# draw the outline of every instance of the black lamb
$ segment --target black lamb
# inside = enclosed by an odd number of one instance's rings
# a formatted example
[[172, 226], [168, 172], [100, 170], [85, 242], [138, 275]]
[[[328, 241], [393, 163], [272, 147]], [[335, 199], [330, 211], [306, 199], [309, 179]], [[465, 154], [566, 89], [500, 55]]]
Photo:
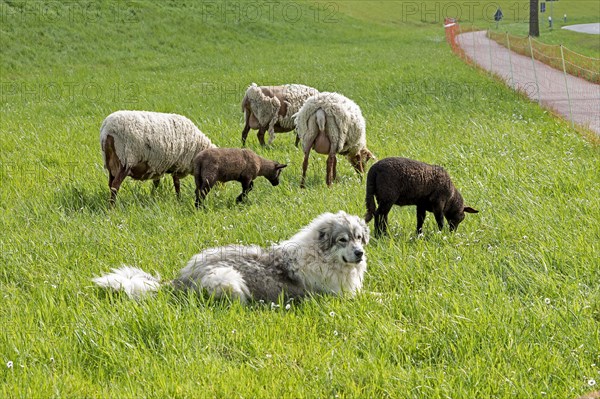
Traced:
[[[417, 205], [417, 234], [421, 234], [427, 211], [434, 213], [439, 229], [443, 228], [445, 217], [450, 227], [450, 231], [454, 231], [465, 217], [465, 213], [477, 213], [478, 211], [470, 207], [465, 207], [460, 193], [454, 186], [449, 175], [441, 166], [433, 165], [410, 159], [398, 157], [389, 157], [376, 162], [370, 169], [367, 176], [366, 191], [366, 205], [367, 211], [364, 221], [368, 222], [375, 216], [375, 235], [378, 236], [387, 233], [387, 217], [393, 205]], [[375, 198], [378, 205], [376, 209]]]

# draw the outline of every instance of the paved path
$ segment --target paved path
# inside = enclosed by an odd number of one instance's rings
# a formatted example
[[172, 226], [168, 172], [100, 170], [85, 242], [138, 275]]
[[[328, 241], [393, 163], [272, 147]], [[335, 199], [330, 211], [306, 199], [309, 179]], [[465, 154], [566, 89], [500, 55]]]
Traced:
[[600, 23], [592, 23], [588, 24], [583, 24], [564, 26], [561, 29], [571, 30], [577, 32], [581, 33], [594, 34], [600, 35]]
[[[563, 72], [535, 60], [535, 72], [533, 67], [534, 63], [530, 57], [517, 54], [487, 38], [485, 30], [461, 34], [457, 36], [458, 45], [465, 51], [466, 55], [480, 66], [499, 76], [515, 89], [523, 91], [532, 99], [562, 115], [568, 120], [573, 119], [575, 123], [586, 127], [600, 134], [600, 85], [567, 74], [566, 83]], [[572, 103], [569, 107], [569, 95]]]

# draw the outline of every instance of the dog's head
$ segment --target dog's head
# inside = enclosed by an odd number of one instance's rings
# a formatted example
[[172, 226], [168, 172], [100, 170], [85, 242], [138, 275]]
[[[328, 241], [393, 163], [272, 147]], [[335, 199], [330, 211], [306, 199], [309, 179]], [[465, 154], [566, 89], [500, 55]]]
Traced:
[[331, 256], [340, 263], [349, 264], [357, 264], [362, 262], [366, 259], [363, 246], [367, 244], [369, 240], [369, 229], [363, 219], [353, 215], [341, 211], [336, 214], [324, 214], [323, 220], [318, 227], [318, 239], [319, 247], [327, 256]]

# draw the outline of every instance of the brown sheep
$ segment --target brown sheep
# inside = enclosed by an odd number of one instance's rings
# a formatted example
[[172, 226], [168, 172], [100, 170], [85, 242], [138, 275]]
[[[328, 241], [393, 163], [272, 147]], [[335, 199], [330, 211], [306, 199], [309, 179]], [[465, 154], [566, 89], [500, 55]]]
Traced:
[[196, 187], [196, 199], [195, 204], [198, 209], [208, 193], [217, 182], [239, 181], [242, 185], [243, 191], [236, 199], [238, 203], [244, 200], [253, 187], [253, 180], [260, 176], [266, 177], [273, 186], [278, 186], [281, 170], [287, 166], [261, 157], [249, 149], [227, 148], [212, 148], [200, 152], [194, 161], [194, 172]]
[[[478, 211], [470, 207], [465, 207], [460, 193], [454, 186], [449, 175], [441, 166], [431, 165], [411, 159], [396, 157], [389, 157], [376, 162], [370, 169], [367, 175], [366, 196], [366, 205], [367, 211], [364, 221], [368, 222], [375, 216], [375, 235], [387, 234], [387, 217], [393, 205], [417, 205], [417, 234], [421, 234], [427, 210], [434, 213], [440, 231], [443, 227], [445, 217], [450, 227], [450, 231], [454, 231], [465, 217], [465, 213], [477, 213]], [[374, 198], [378, 204], [377, 210]]]

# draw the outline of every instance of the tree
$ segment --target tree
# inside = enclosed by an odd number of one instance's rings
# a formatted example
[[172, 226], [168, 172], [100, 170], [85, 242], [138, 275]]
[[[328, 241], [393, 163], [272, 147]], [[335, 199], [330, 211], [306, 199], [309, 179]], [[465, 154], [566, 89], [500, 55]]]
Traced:
[[529, 36], [538, 37], [539, 35], [539, 23], [538, 12], [539, 14], [538, 0], [530, 0], [529, 26]]

